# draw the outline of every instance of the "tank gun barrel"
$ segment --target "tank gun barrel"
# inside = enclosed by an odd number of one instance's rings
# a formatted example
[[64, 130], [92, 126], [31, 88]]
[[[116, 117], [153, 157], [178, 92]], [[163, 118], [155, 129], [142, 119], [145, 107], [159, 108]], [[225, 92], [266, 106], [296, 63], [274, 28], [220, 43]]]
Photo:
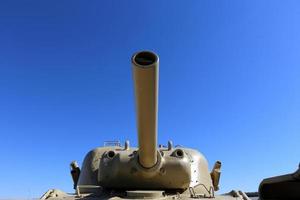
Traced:
[[146, 168], [150, 168], [154, 166], [157, 162], [157, 124], [158, 102], [158, 84], [159, 64], [159, 60], [158, 56], [154, 53], [149, 51], [144, 51], [134, 54], [132, 58], [133, 73], [135, 89], [136, 109], [138, 138], [139, 150], [138, 149], [139, 162], [142, 166]]

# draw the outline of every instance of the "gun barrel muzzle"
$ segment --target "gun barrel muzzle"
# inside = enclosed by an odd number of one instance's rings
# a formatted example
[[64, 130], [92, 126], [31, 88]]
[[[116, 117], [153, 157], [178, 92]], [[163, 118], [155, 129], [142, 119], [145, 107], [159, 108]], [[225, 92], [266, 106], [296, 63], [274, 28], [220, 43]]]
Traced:
[[150, 168], [154, 166], [157, 162], [157, 124], [158, 102], [158, 84], [159, 64], [159, 60], [158, 56], [154, 53], [149, 51], [142, 51], [133, 55], [132, 60], [135, 91], [136, 106], [137, 126], [138, 135], [139, 151], [138, 149], [139, 162], [142, 166], [146, 168]]

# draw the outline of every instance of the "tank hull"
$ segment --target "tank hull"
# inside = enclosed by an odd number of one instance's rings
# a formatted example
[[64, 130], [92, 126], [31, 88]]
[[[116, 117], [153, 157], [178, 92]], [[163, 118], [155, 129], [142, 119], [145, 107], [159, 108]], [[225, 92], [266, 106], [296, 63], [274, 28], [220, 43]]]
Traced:
[[[120, 200], [139, 199], [143, 199], [164, 200], [174, 200], [178, 199], [183, 200], [208, 199], [207, 197], [191, 197], [190, 194], [185, 194], [167, 195], [159, 197], [152, 197], [154, 198], [148, 197], [147, 198], [138, 196], [134, 197], [120, 197], [120, 194], [107, 196], [108, 195], [103, 195], [97, 196], [89, 194], [65, 194], [59, 193], [56, 195], [54, 190], [52, 190], [52, 195], [49, 191], [39, 199], [42, 200]], [[258, 200], [258, 197], [254, 197], [250, 198], [241, 194], [237, 196], [235, 196], [232, 192], [227, 194], [221, 195], [217, 195], [212, 198], [208, 198], [211, 200]], [[143, 192], [145, 191], [140, 191]]]

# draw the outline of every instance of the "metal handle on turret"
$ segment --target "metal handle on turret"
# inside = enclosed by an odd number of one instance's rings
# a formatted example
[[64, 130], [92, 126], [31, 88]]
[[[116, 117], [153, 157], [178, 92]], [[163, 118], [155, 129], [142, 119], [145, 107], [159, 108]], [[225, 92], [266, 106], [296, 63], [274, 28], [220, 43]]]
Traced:
[[136, 107], [137, 123], [138, 139], [139, 147], [138, 153], [139, 157], [139, 162], [142, 166], [146, 168], [150, 168], [154, 166], [157, 162], [157, 123], [158, 101], [158, 84], [159, 64], [159, 60], [158, 56], [154, 53], [149, 51], [144, 51], [134, 54], [132, 58], [133, 72], [135, 90]]

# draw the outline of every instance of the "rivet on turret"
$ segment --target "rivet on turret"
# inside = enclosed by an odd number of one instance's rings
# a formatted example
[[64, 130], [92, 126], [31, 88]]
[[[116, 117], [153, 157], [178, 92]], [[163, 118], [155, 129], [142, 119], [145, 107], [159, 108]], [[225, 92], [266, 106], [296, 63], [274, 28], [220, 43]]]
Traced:
[[160, 174], [162, 175], [166, 173], [166, 172], [165, 168], [160, 168]]

